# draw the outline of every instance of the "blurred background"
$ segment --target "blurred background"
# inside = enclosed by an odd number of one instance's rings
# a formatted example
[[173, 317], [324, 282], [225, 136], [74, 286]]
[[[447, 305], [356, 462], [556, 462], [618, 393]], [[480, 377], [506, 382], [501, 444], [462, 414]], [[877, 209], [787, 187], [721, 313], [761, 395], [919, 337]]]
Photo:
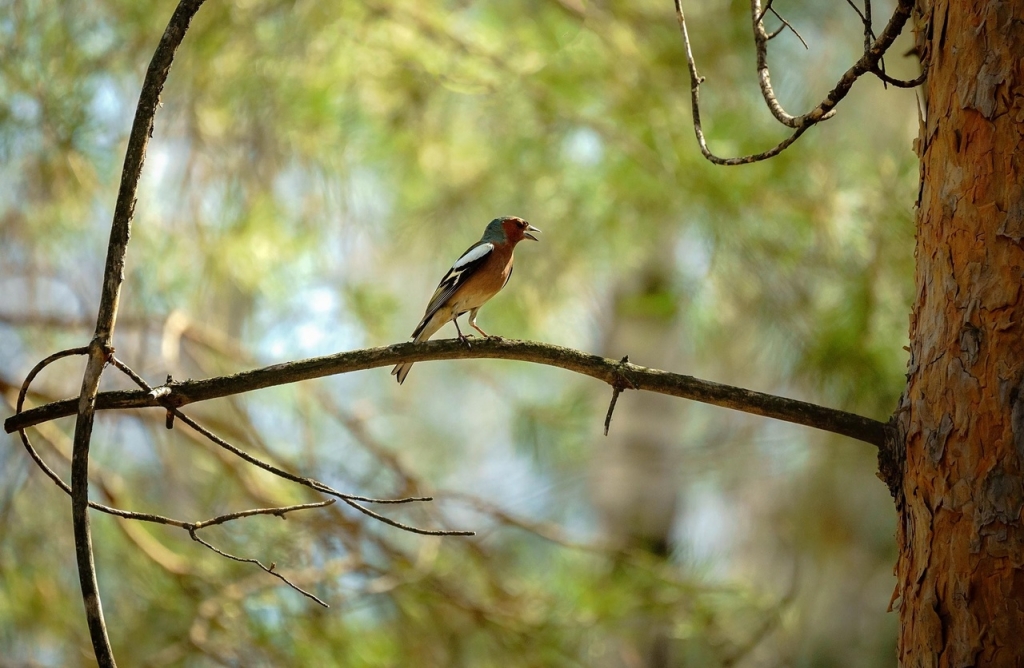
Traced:
[[[494, 335], [543, 341], [886, 419], [902, 390], [913, 262], [916, 94], [862, 79], [837, 115], [772, 161], [739, 168], [718, 168], [701, 159], [693, 135], [685, 54], [671, 1], [499, 0], [320, 2], [309, 0], [210, 0], [198, 14], [172, 68], [144, 169], [115, 340], [118, 355], [150, 381], [209, 377], [288, 360], [405, 341], [443, 272], [496, 215], [520, 215], [544, 231], [540, 243], [520, 246], [514, 279], [480, 314], [479, 325]], [[202, 537], [228, 552], [269, 563], [331, 604], [326, 611], [254, 567], [217, 557], [177, 529], [92, 516], [98, 573], [115, 654], [125, 666], [889, 666], [894, 662], [896, 618], [886, 611], [893, 585], [895, 513], [869, 444], [669, 397], [625, 392], [607, 438], [601, 434], [610, 388], [559, 370], [508, 361], [420, 362], [402, 387], [382, 368], [190, 406], [185, 412], [248, 452], [352, 493], [374, 496], [432, 494], [436, 502], [384, 510], [393, 518], [422, 527], [476, 530], [474, 539], [414, 536], [337, 506], [278, 518], [256, 517], [203, 531]], [[145, 67], [175, 4], [169, 0], [0, 0], [0, 418], [11, 415], [20, 382], [39, 358], [91, 339], [121, 163]], [[76, 576], [69, 500], [38, 471], [13, 435], [0, 448], [0, 666], [76, 666], [93, 662]], [[248, 466], [180, 424], [167, 432], [162, 410], [99, 414], [92, 449], [95, 499], [193, 521], [244, 508], [317, 501], [317, 495]], [[712, 149], [725, 156], [764, 150], [783, 138], [757, 90], [748, 2], [716, 0], [685, 5], [703, 86], [703, 121]], [[799, 114], [820, 100], [863, 49], [860, 20], [846, 3], [791, 0], [776, 5], [810, 45], [785, 32], [772, 43], [773, 82], [786, 109]], [[32, 387], [31, 406], [77, 394], [85, 362], [72, 357], [48, 368]], [[42, 456], [67, 478], [73, 418], [30, 430]], [[893, 55], [888, 72], [913, 78], [916, 62]], [[104, 389], [133, 387], [108, 368]]]

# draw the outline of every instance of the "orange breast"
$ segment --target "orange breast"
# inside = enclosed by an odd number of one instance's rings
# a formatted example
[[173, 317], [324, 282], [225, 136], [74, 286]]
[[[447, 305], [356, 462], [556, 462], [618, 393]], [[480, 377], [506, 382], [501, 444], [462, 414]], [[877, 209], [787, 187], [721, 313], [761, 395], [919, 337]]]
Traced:
[[501, 290], [508, 278], [513, 266], [513, 248], [509, 246], [496, 246], [483, 265], [469, 279], [453, 301], [454, 312], [458, 313], [477, 308], [486, 302]]

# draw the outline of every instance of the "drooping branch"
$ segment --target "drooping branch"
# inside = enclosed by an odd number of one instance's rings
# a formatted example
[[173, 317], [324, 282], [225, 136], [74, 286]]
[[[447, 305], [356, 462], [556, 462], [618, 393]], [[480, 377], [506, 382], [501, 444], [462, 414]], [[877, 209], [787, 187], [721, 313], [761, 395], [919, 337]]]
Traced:
[[279, 579], [295, 590], [314, 601], [325, 608], [331, 607], [321, 599], [310, 592], [300, 587], [276, 570], [276, 564], [272, 562], [269, 567], [264, 565], [259, 559], [240, 557], [223, 551], [198, 536], [197, 531], [195, 527], [188, 530], [191, 538], [215, 553], [226, 558], [237, 562], [254, 564], [267, 573]]
[[[717, 383], [590, 354], [576, 350], [548, 344], [491, 337], [473, 341], [471, 349], [455, 339], [410, 343], [353, 351], [264, 367], [229, 376], [174, 382], [155, 388], [153, 392], [137, 391], [104, 392], [97, 396], [97, 410], [171, 406], [178, 407], [188, 404], [301, 381], [408, 362], [483, 358], [514, 360], [554, 366], [598, 379], [613, 387], [624, 387], [623, 375], [630, 381], [624, 388], [657, 392], [833, 432], [878, 446], [884, 442], [886, 426], [881, 422], [862, 416], [801, 401]], [[5, 430], [9, 432], [75, 413], [74, 400], [49, 403], [5, 420]]]
[[205, 0], [181, 0], [171, 17], [152, 58], [144, 80], [130, 134], [111, 229], [94, 337], [89, 346], [89, 359], [83, 378], [78, 404], [72, 455], [72, 513], [78, 570], [90, 633], [97, 661], [101, 668], [111, 668], [116, 665], [104, 620], [96, 575], [89, 518], [88, 483], [89, 453], [96, 399], [101, 373], [112, 352], [112, 337], [115, 326], [127, 250], [140, 176], [162, 91], [175, 54], [194, 16]]
[[[191, 522], [161, 515], [127, 510], [98, 503], [94, 501], [88, 501], [89, 508], [127, 520], [139, 521], [178, 527], [188, 532], [191, 538], [220, 555], [241, 562], [252, 563], [286, 583], [290, 587], [325, 607], [330, 607], [319, 598], [298, 586], [286, 577], [273, 570], [273, 565], [268, 569], [259, 560], [236, 557], [225, 553], [197, 537], [196, 530], [258, 515], [273, 515], [283, 518], [287, 514], [295, 511], [326, 507], [335, 504], [336, 498], [320, 502], [265, 508], [256, 508], [224, 514], [206, 520]], [[52, 354], [37, 364], [29, 373], [21, 386], [15, 409], [20, 415], [31, 384], [40, 371], [53, 362], [68, 356], [88, 354], [88, 347], [69, 349]], [[46, 464], [33, 445], [26, 432], [23, 428], [19, 435], [30, 457], [36, 464], [62, 491], [71, 496], [74, 490], [55, 471]]]
[[166, 398], [169, 394], [169, 386], [165, 385], [160, 388], [153, 388], [135, 372], [112, 356], [112, 364], [132, 378], [150, 396], [154, 396], [161, 400], [161, 404], [169, 413], [200, 433], [211, 441], [247, 462], [279, 477], [335, 497], [356, 510], [385, 524], [413, 533], [432, 536], [471, 536], [476, 534], [470, 531], [432, 530], [419, 528], [399, 522], [368, 509], [363, 503], [382, 504], [403, 504], [432, 501], [432, 497], [409, 497], [393, 499], [371, 498], [343, 493], [317, 480], [293, 474], [254, 457], [229, 443], [184, 414]]
[[[884, 81], [905, 87], [919, 80], [905, 82], [888, 77], [880, 67], [881, 60], [904, 28], [914, 6], [914, 0], [899, 0], [893, 14], [882, 33], [874, 40], [866, 40], [864, 52], [859, 60], [843, 74], [833, 88], [818, 105], [806, 113], [799, 116], [789, 115], [778, 102], [771, 85], [767, 57], [767, 44], [778, 33], [766, 33], [762, 20], [772, 5], [769, 1], [763, 9], [759, 0], [751, 0], [751, 7], [759, 83], [764, 98], [777, 121], [795, 130], [789, 137], [767, 151], [734, 158], [724, 158], [712, 153], [707, 144], [700, 119], [699, 90], [705, 79], [699, 74], [694, 57], [681, 0], [674, 0], [677, 18], [683, 39], [691, 83], [691, 104], [694, 129], [700, 150], [706, 159], [715, 164], [729, 166], [753, 163], [774, 157], [790, 146], [809, 128], [832, 117], [838, 104], [845, 98], [856, 81], [866, 73], [873, 73]], [[779, 16], [784, 28], [789, 24]], [[870, 19], [865, 30], [870, 30]]]

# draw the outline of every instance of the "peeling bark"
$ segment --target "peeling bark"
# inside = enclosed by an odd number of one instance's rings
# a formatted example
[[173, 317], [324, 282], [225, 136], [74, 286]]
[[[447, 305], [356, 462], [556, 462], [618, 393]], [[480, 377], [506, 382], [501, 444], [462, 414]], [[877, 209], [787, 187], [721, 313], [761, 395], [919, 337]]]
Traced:
[[899, 659], [903, 666], [1024, 666], [1024, 475], [1024, 208], [1024, 3], [1015, 1], [919, 0], [916, 15], [919, 53], [928, 65], [926, 114], [916, 146], [921, 160], [921, 186], [917, 225], [916, 298], [910, 325], [911, 352], [907, 387], [896, 417], [896, 439], [906, 448], [901, 485], [895, 491], [900, 518], [897, 534], [900, 551], [894, 600], [900, 611]]

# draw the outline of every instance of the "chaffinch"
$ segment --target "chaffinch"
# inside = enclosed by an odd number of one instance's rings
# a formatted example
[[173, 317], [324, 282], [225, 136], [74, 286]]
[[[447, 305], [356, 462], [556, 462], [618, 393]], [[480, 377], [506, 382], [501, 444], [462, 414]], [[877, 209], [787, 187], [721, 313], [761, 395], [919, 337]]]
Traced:
[[[470, 325], [486, 338], [487, 334], [475, 323], [479, 308], [501, 290], [507, 283], [513, 272], [513, 255], [516, 244], [524, 239], [537, 240], [531, 233], [540, 231], [521, 218], [515, 217], [503, 217], [492, 220], [487, 226], [481, 239], [464, 252], [440, 281], [427, 306], [424, 316], [412, 334], [412, 342], [426, 341], [445, 324], [450, 321], [455, 324], [459, 339], [468, 343], [457, 322], [458, 317], [468, 312]], [[410, 362], [396, 365], [391, 372], [400, 384], [404, 382], [412, 366]]]

